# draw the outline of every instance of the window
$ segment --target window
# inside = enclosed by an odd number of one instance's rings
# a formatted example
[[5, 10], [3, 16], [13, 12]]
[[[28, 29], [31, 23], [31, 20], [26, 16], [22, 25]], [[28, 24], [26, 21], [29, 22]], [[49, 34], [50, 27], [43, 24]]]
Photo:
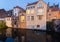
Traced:
[[41, 27], [39, 26], [41, 25], [37, 25], [37, 28]]
[[28, 16], [27, 18], [28, 22], [30, 20], [30, 16]]
[[41, 8], [42, 6], [42, 4], [40, 4], [39, 3], [38, 8]]
[[31, 9], [35, 8], [35, 6], [31, 6]]
[[24, 22], [25, 18], [25, 16], [21, 16], [21, 22]]
[[51, 16], [51, 14], [48, 15]]
[[16, 19], [14, 22], [14, 25], [18, 24], [17, 23]]
[[16, 12], [15, 15], [16, 17]]
[[7, 18], [7, 20], [10, 20], [10, 18]]
[[31, 12], [32, 15], [34, 13], [34, 9], [32, 9]]
[[42, 8], [37, 10], [39, 14], [40, 13], [43, 13], [44, 11], [44, 9]]
[[31, 20], [34, 20], [34, 16], [31, 16]]
[[7, 15], [10, 16], [10, 14]]
[[29, 14], [30, 14], [30, 10], [27, 10], [26, 13]]
[[30, 7], [27, 7], [27, 9], [30, 9]]
[[25, 9], [31, 9], [35, 8], [34, 4], [33, 6], [28, 7]]
[[35, 6], [32, 7], [35, 8]]
[[38, 18], [40, 21], [42, 19], [42, 15], [39, 15]]

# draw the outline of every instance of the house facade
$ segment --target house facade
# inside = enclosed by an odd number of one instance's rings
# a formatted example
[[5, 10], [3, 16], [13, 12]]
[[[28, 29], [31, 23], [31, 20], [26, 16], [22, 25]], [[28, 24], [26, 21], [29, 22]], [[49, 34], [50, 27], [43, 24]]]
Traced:
[[5, 18], [6, 26], [8, 27], [12, 27], [12, 18], [8, 16], [6, 17]]
[[14, 28], [24, 28], [19, 25], [23, 25], [22, 24], [20, 20], [22, 20], [20, 18], [23, 13], [24, 15], [24, 9], [18, 6], [17, 6], [13, 8], [13, 13], [12, 20], [12, 24]]
[[19, 27], [22, 29], [26, 29], [26, 13], [24, 12], [22, 13], [20, 13], [19, 16]]
[[48, 6], [49, 8], [48, 9], [47, 20], [48, 21], [52, 21], [54, 19], [60, 19], [60, 14], [59, 5], [55, 5], [55, 4], [52, 6]]
[[46, 30], [46, 19], [47, 9], [47, 5], [43, 0], [39, 0], [39, 1], [33, 3], [29, 3], [27, 6], [26, 13], [26, 28], [29, 29], [41, 29]]
[[5, 19], [6, 25], [8, 28], [12, 28], [12, 10], [8, 10], [10, 11], [6, 11], [8, 12], [4, 15], [6, 15]]
[[[40, 0], [36, 2], [30, 3], [27, 4], [27, 6], [26, 6], [26, 13], [24, 9], [18, 6], [14, 7], [12, 11], [12, 17], [6, 17], [6, 20], [7, 18], [11, 18], [12, 19], [12, 26], [13, 28], [26, 28], [26, 29], [43, 29], [46, 30], [46, 23], [47, 21], [52, 21], [53, 19], [60, 19], [60, 10], [59, 10], [59, 5], [55, 5], [55, 4], [53, 6], [49, 6], [49, 4], [46, 4], [43, 0]], [[7, 23], [7, 22], [6, 22]], [[10, 23], [11, 24], [11, 23]], [[8, 25], [8, 24], [7, 25]]]

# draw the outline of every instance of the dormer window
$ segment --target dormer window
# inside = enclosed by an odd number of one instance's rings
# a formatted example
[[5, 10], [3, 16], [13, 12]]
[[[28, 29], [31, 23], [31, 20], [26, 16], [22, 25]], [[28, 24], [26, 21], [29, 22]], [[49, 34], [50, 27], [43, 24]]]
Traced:
[[31, 6], [31, 9], [35, 8], [35, 6]]
[[32, 9], [36, 7], [34, 6], [31, 6], [27, 7], [27, 9]]
[[27, 9], [30, 9], [30, 7], [27, 7]]

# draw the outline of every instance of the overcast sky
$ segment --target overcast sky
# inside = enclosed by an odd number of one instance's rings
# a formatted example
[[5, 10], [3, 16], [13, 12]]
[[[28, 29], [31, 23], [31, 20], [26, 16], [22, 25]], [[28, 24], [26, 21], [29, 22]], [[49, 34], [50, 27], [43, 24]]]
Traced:
[[[23, 8], [26, 9], [26, 5], [29, 3], [35, 2], [39, 0], [0, 0], [0, 9], [4, 8], [5, 10], [9, 10], [14, 8], [12, 7], [19, 6]], [[50, 2], [50, 5], [53, 5], [55, 2], [55, 4], [59, 4], [60, 6], [60, 0], [42, 0], [46, 2], [46, 3]]]

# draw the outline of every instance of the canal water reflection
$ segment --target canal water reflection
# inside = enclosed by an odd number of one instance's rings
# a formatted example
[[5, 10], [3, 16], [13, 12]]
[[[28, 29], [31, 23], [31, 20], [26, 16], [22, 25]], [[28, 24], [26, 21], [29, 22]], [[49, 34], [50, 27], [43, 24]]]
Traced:
[[51, 32], [49, 33], [51, 34], [47, 33], [47, 42], [60, 42], [60, 33], [58, 32]]
[[[9, 41], [13, 42], [11, 41], [16, 42], [60, 42], [60, 33], [56, 32], [47, 32], [43, 30], [37, 30], [25, 29], [13, 29], [11, 32], [13, 33], [9, 35], [13, 35], [9, 37], [4, 35], [5, 36], [1, 35], [0, 36], [0, 40], [4, 42], [9, 42]], [[8, 39], [7, 40], [7, 38], [8, 38]], [[13, 39], [13, 40], [12, 41], [12, 39]]]

